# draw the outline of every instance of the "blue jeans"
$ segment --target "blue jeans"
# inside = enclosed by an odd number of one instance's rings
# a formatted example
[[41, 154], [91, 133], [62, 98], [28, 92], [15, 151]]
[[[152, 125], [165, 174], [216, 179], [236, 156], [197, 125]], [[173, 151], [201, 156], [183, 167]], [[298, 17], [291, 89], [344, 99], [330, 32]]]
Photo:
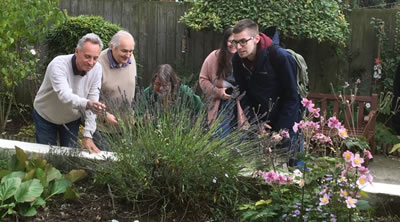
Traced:
[[290, 130], [289, 134], [291, 139], [289, 151], [289, 166], [297, 166], [297, 168], [303, 168], [304, 164], [304, 161], [300, 160], [296, 160], [296, 157], [297, 153], [305, 151], [304, 150], [304, 141], [303, 134], [299, 131], [296, 133], [291, 130]]
[[217, 129], [217, 134], [220, 139], [225, 138], [232, 130], [234, 126], [234, 122], [237, 122], [234, 110], [236, 110], [236, 104], [232, 102], [234, 100], [221, 100], [220, 103], [217, 116], [218, 118], [222, 118], [221, 122]]
[[55, 124], [48, 121], [43, 118], [33, 109], [33, 117], [35, 128], [35, 132], [36, 142], [41, 144], [52, 145], [57, 146], [57, 133], [59, 136], [60, 142], [60, 146], [69, 147], [77, 147], [77, 142], [78, 134], [80, 123], [80, 119], [64, 124]]

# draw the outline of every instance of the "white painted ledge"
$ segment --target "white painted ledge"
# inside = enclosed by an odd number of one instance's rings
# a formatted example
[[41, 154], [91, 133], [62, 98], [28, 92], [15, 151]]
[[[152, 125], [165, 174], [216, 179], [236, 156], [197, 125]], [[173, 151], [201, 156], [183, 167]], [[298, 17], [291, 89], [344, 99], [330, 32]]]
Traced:
[[375, 182], [371, 184], [367, 184], [367, 186], [361, 189], [364, 191], [368, 193], [383, 194], [391, 195], [392, 196], [396, 196], [400, 197], [400, 185], [394, 184], [376, 183]]
[[0, 139], [0, 148], [3, 149], [14, 150], [16, 145], [17, 146], [22, 149], [26, 152], [31, 153], [36, 153], [45, 155], [51, 153], [53, 154], [66, 155], [73, 153], [75, 156], [88, 159], [99, 160], [115, 160], [117, 159], [112, 152], [103, 151], [97, 154], [92, 154], [86, 151], [81, 150], [76, 148], [62, 147], [54, 147], [52, 148], [48, 145], [24, 142], [19, 141], [11, 140]]

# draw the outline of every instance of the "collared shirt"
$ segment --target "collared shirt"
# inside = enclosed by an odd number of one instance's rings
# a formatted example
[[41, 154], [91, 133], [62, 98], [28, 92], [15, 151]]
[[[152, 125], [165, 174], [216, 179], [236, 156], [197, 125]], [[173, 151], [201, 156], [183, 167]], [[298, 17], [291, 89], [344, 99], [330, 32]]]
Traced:
[[84, 71], [79, 71], [76, 64], [76, 57], [74, 54], [71, 59], [72, 67], [74, 75], [86, 76], [84, 75], [88, 74]]
[[112, 49], [108, 50], [107, 54], [110, 62], [110, 67], [111, 69], [116, 68], [124, 68], [128, 66], [130, 63], [131, 65], [131, 59], [129, 58], [127, 62], [123, 64], [121, 64], [121, 65], [116, 62], [112, 55], [112, 50], [110, 50]]

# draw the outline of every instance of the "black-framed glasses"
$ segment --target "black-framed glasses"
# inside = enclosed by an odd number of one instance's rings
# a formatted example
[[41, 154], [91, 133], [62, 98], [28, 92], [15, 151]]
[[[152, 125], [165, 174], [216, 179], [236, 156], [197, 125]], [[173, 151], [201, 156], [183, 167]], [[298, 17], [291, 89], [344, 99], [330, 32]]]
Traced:
[[231, 44], [235, 47], [237, 47], [237, 44], [240, 44], [243, 48], [247, 43], [247, 42], [254, 39], [254, 36], [247, 39], [233, 40], [232, 40]]

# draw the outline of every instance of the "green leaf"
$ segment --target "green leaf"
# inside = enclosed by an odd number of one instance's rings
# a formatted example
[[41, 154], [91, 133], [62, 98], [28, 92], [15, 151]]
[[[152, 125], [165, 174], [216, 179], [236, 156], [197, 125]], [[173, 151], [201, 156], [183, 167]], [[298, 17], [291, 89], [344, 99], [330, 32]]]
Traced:
[[0, 178], [2, 178], [7, 175], [10, 174], [11, 171], [9, 170], [0, 170]]
[[20, 206], [18, 212], [21, 215], [25, 217], [29, 217], [33, 216], [37, 214], [37, 212], [35, 208], [36, 207], [32, 207], [28, 205], [23, 205], [25, 206]]
[[263, 205], [267, 205], [271, 203], [273, 201], [270, 199], [266, 200], [261, 200], [257, 201], [255, 205], [258, 206]]
[[25, 177], [25, 173], [20, 171], [15, 171], [17, 172], [12, 172], [9, 174], [3, 177], [1, 181], [2, 183], [9, 178], [14, 178], [16, 177], [21, 179], [21, 180]]
[[368, 193], [364, 191], [360, 191], [360, 194], [362, 197], [369, 198], [369, 197]]
[[400, 143], [396, 144], [392, 147], [392, 150], [388, 153], [392, 153], [400, 149]]
[[71, 170], [68, 174], [64, 176], [64, 178], [69, 180], [73, 183], [87, 177], [88, 175], [86, 171], [82, 169], [78, 170]]
[[21, 183], [21, 179], [17, 177], [12, 177], [14, 178], [9, 178], [0, 184], [0, 200], [3, 201], [8, 199], [15, 194], [17, 190]]
[[39, 206], [44, 207], [46, 203], [45, 199], [44, 201], [43, 198], [39, 197], [38, 198], [30, 204], [32, 205], [30, 206]]
[[40, 180], [41, 183], [45, 188], [48, 187], [48, 183], [49, 183], [47, 180], [47, 178], [45, 173], [41, 168], [37, 168], [39, 169], [36, 169], [36, 178]]
[[366, 210], [371, 209], [371, 206], [370, 206], [368, 201], [366, 200], [358, 200], [356, 204], [357, 208], [361, 210]]
[[64, 179], [57, 179], [52, 186], [50, 196], [54, 196], [53, 195], [62, 193], [66, 192], [66, 189], [67, 187], [72, 185], [72, 182], [68, 180]]
[[17, 165], [17, 169], [23, 171], [25, 170], [25, 166], [26, 162], [28, 159], [28, 155], [20, 148], [16, 146], [15, 147], [16, 153]]
[[54, 180], [57, 179], [61, 179], [62, 177], [62, 175], [59, 170], [55, 168], [52, 166], [48, 165], [46, 168], [47, 177], [47, 181], [49, 182]]
[[67, 186], [66, 192], [64, 194], [64, 199], [78, 199], [80, 198], [80, 194], [70, 186], [68, 188]]
[[17, 190], [14, 196], [16, 201], [21, 203], [24, 202], [31, 202], [33, 201], [42, 194], [43, 190], [43, 186], [38, 179], [34, 179], [22, 183]]

